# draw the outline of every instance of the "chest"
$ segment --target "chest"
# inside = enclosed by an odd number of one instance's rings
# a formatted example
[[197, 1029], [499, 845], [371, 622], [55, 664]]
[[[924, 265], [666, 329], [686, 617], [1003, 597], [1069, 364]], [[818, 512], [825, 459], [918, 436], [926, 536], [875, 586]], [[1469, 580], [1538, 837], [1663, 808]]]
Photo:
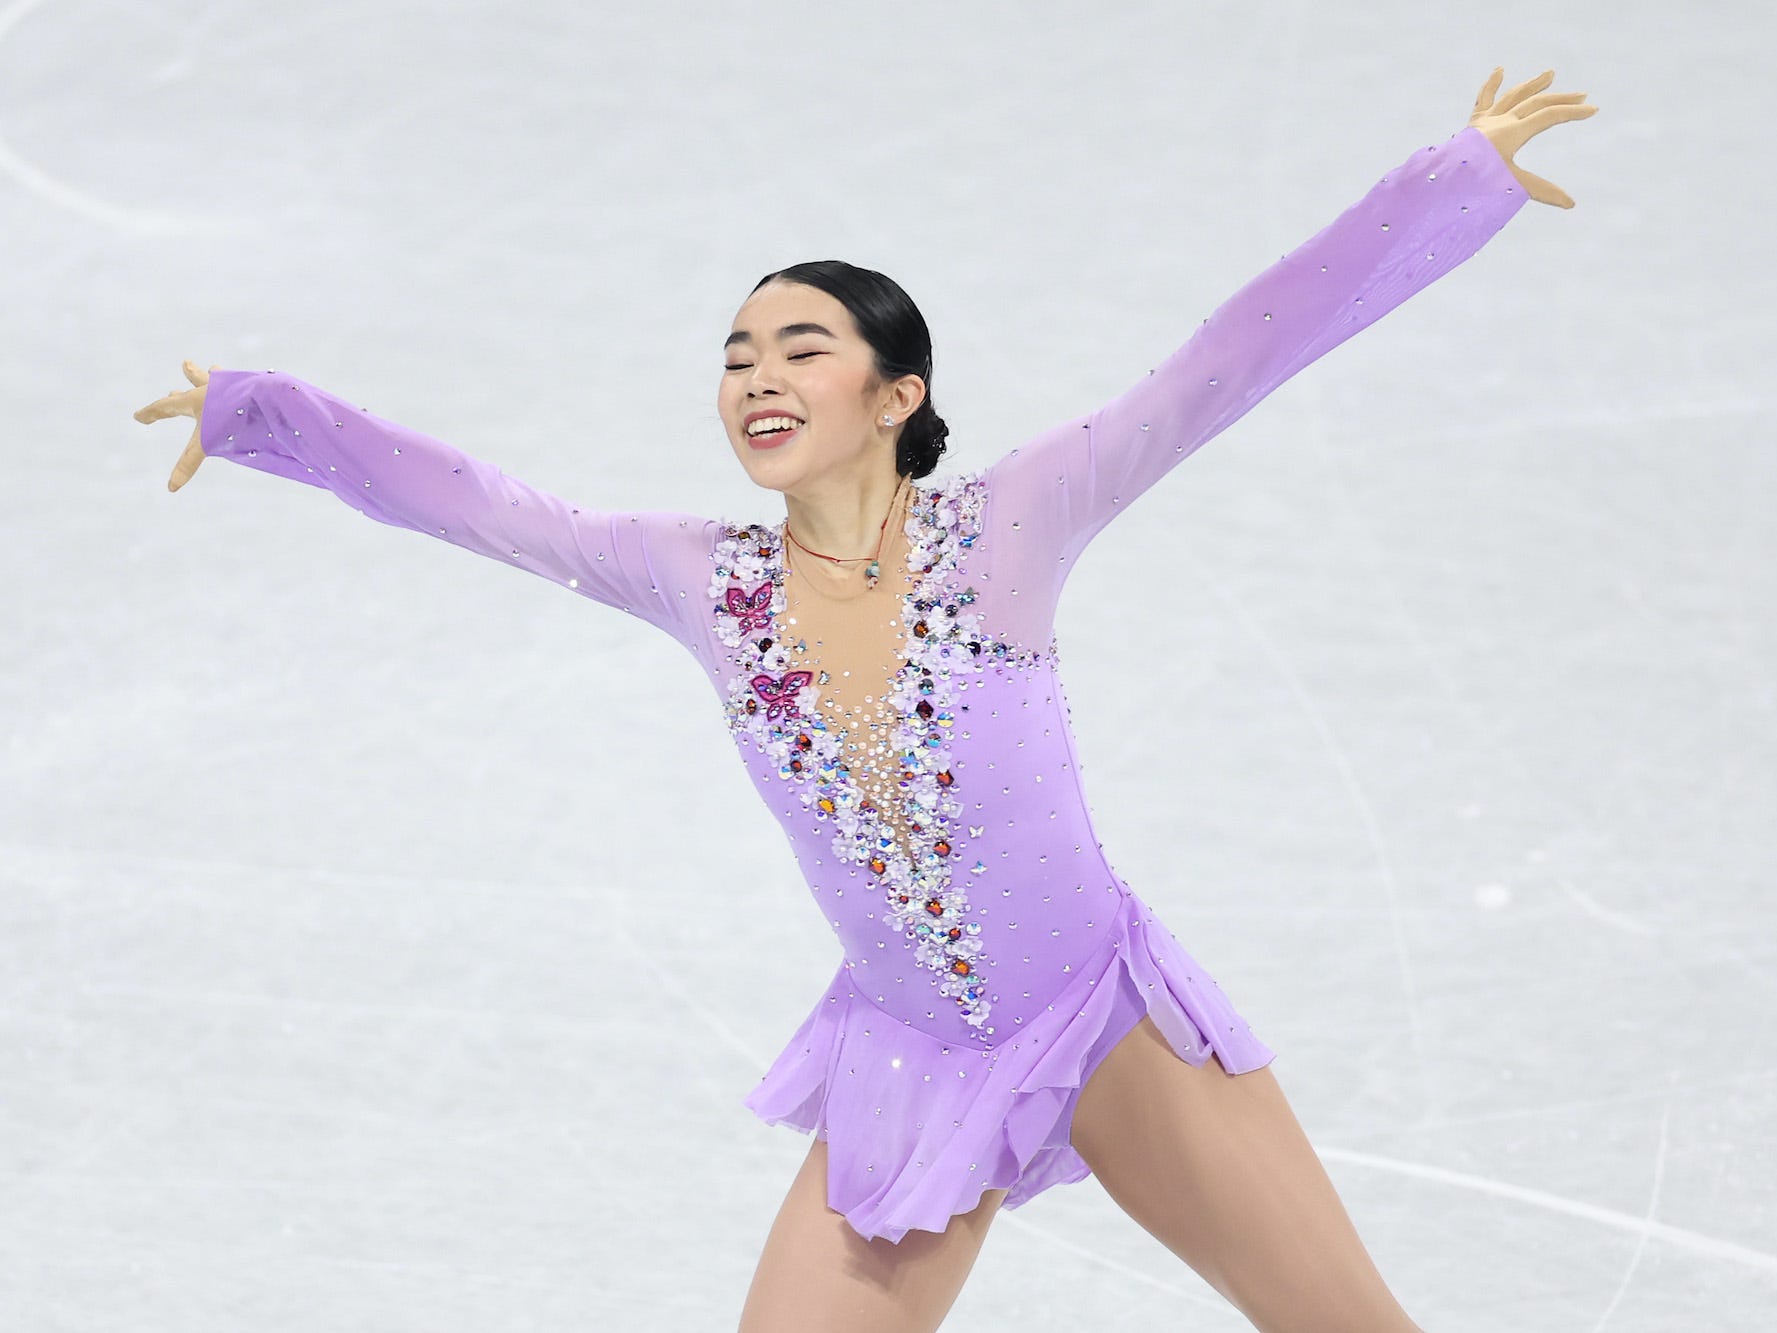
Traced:
[[789, 593], [783, 524], [725, 525], [714, 551], [709, 591], [715, 633], [728, 654], [722, 681], [726, 721], [760, 781], [791, 784], [794, 835], [823, 841], [840, 863], [866, 873], [886, 912], [885, 921], [901, 933], [970, 1023], [979, 1028], [989, 1008], [976, 974], [980, 924], [968, 917], [971, 880], [987, 869], [968, 851], [976, 830], [964, 820], [956, 739], [966, 733], [967, 693], [989, 667], [1027, 665], [1039, 655], [994, 640], [984, 623], [970, 563], [981, 534], [984, 484], [977, 472], [913, 491], [900, 559], [884, 564], [883, 584], [872, 595], [837, 603]]
[[980, 481], [967, 475], [931, 487], [915, 485], [903, 531], [876, 587], [854, 596], [838, 599], [786, 580], [790, 561], [782, 524], [726, 524], [715, 548], [709, 589], [715, 634], [727, 651], [727, 718], [737, 737], [763, 746], [804, 740], [822, 750], [821, 738], [862, 745], [865, 732], [876, 731], [881, 745], [895, 746], [894, 732], [908, 727], [927, 734], [935, 721], [946, 677], [971, 665], [983, 642], [974, 589], [966, 586], [967, 557], [979, 533]]

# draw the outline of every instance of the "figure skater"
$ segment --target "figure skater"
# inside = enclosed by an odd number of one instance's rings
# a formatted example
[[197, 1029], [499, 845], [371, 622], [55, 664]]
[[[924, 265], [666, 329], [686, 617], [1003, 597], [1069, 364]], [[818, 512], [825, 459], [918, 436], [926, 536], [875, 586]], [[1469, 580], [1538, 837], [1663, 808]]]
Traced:
[[[1160, 365], [1103, 408], [1045, 431], [979, 471], [929, 482], [948, 433], [931, 400], [932, 352], [926, 323], [901, 288], [879, 273], [830, 260], [769, 273], [741, 305], [726, 338], [717, 406], [732, 449], [751, 481], [785, 498], [781, 520], [741, 523], [674, 512], [594, 510], [541, 492], [444, 443], [374, 415], [289, 374], [182, 365], [191, 386], [141, 408], [135, 419], [197, 418], [168, 486], [177, 492], [210, 455], [328, 490], [365, 515], [516, 565], [664, 630], [706, 671], [745, 766], [785, 833], [843, 956], [824, 994], [745, 1100], [758, 1117], [814, 1136], [769, 1232], [739, 1321], [742, 1332], [935, 1330], [951, 1307], [997, 1211], [1092, 1174], [1124, 1210], [1267, 1332], [1416, 1330], [1383, 1281], [1269, 1067], [1273, 1056], [1215, 981], [1106, 861], [1081, 787], [1052, 628], [1057, 598], [1086, 543], [1165, 474], [1291, 376], [1478, 251], [1530, 199], [1571, 208], [1570, 196], [1512, 163], [1513, 152], [1550, 125], [1594, 114], [1582, 94], [1549, 94], [1552, 70], [1496, 96], [1504, 70], [1494, 70], [1462, 131], [1411, 154], [1333, 222], [1237, 292]], [[1161, 665], [1134, 659], [1127, 670], [1144, 685]]]

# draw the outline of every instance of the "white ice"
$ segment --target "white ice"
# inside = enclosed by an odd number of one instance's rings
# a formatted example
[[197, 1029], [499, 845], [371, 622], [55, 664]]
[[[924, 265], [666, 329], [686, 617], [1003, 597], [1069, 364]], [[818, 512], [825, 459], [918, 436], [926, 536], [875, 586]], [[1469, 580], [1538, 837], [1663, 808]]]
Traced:
[[[647, 626], [515, 570], [362, 518], [320, 491], [213, 460], [177, 495], [164, 486], [191, 423], [135, 424], [132, 411], [183, 382], [179, 361], [286, 370], [587, 504], [776, 519], [782, 500], [747, 483], [713, 413], [722, 335], [760, 274], [805, 258], [842, 257], [895, 275], [924, 307], [939, 346], [932, 389], [962, 471], [1115, 394], [1179, 344], [1226, 295], [1328, 222], [1410, 152], [1459, 131], [1492, 66], [1590, 95], [1598, 116], [1538, 136], [1519, 160], [1573, 194], [1571, 212], [1532, 202], [1478, 256], [1306, 371], [1176, 470], [1093, 543], [1064, 599], [1058, 632], [1089, 793], [1111, 859], [1280, 1053], [1274, 1067], [1391, 1288], [1436, 1333], [1766, 1330], [1777, 1298], [1777, 744], [1772, 13], [1765, 5], [1094, 4], [26, 3], [0, 11], [0, 270], [7, 574], [0, 604], [0, 1331], [732, 1329], [767, 1226], [808, 1142], [740, 1106], [837, 964], [837, 949], [723, 731], [718, 701], [689, 655]], [[1213, 1290], [1085, 1181], [1000, 1217], [947, 1329], [1246, 1328]]]

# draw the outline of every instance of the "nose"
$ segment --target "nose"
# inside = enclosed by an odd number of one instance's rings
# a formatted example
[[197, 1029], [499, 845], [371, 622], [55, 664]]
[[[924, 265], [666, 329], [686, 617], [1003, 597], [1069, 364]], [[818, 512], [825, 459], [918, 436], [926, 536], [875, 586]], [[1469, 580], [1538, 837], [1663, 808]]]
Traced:
[[747, 392], [749, 399], [768, 393], [775, 394], [780, 391], [772, 374], [761, 365], [755, 365], [752, 375], [749, 380]]

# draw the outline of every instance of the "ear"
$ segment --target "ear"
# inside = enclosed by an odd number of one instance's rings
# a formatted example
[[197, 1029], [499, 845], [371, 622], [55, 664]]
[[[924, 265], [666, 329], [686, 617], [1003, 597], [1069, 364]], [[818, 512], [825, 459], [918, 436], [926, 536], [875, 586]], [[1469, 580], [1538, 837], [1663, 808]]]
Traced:
[[926, 384], [918, 375], [909, 374], [900, 377], [887, 386], [886, 395], [883, 401], [882, 412], [892, 416], [897, 424], [902, 424], [916, 411], [926, 397]]

